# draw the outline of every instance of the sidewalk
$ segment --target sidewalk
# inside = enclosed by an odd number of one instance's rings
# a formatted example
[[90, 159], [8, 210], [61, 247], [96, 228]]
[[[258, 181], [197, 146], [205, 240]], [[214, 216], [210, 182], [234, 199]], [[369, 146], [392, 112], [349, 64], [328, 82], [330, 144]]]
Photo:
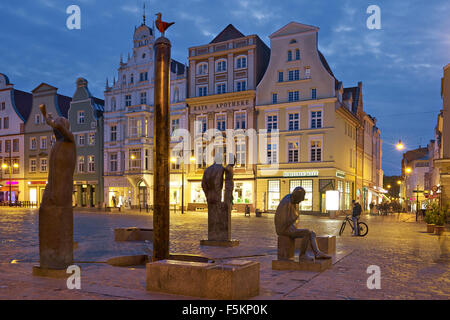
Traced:
[[[364, 216], [363, 220], [370, 226], [367, 237], [351, 237], [349, 231], [337, 239], [337, 255], [333, 260], [333, 267], [321, 273], [296, 271], [275, 271], [271, 269], [271, 260], [276, 259], [277, 247], [272, 215], [246, 217], [242, 214], [232, 214], [232, 236], [242, 242], [237, 248], [200, 247], [199, 240], [207, 236], [207, 214], [202, 212], [188, 212], [184, 215], [171, 213], [170, 249], [174, 253], [186, 253], [202, 255], [215, 259], [236, 258], [260, 262], [260, 294], [256, 299], [450, 299], [450, 271], [448, 255], [449, 235], [439, 237], [425, 233], [426, 224], [415, 222], [415, 215], [402, 214], [382, 217]], [[79, 243], [79, 249], [75, 251], [75, 261], [82, 268], [81, 290], [68, 290], [64, 280], [33, 277], [30, 272], [33, 265], [38, 264], [37, 212], [16, 212], [11, 215], [0, 211], [0, 299], [199, 299], [192, 297], [185, 297], [147, 292], [145, 288], [145, 267], [125, 268], [113, 267], [104, 263], [108, 258], [123, 255], [147, 254], [152, 244], [140, 243], [114, 243], [112, 230], [117, 227], [152, 227], [152, 214], [147, 214], [75, 213], [74, 237]], [[300, 226], [314, 230], [320, 234], [337, 234], [342, 220], [301, 215]], [[377, 265], [381, 270], [381, 290], [371, 290], [367, 288], [367, 267]]]

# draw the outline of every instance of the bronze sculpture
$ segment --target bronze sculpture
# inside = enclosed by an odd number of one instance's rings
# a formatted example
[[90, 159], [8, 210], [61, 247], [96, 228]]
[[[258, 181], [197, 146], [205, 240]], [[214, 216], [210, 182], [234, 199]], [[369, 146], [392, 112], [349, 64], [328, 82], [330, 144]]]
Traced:
[[48, 182], [44, 192], [42, 202], [39, 209], [39, 231], [40, 267], [46, 269], [64, 269], [73, 263], [73, 211], [72, 207], [73, 177], [76, 160], [76, 148], [74, 136], [70, 131], [70, 123], [65, 117], [58, 117], [54, 120], [46, 111], [46, 106], [42, 104], [40, 110], [46, 122], [53, 130], [56, 140], [50, 152]]
[[[300, 249], [299, 259], [305, 258], [308, 259], [312, 259], [306, 254], [309, 246], [311, 246], [315, 259], [330, 259], [330, 256], [320, 251], [317, 244], [315, 232], [308, 229], [297, 229], [295, 223], [299, 217], [298, 204], [305, 199], [305, 190], [301, 187], [296, 187], [292, 193], [287, 195], [282, 199], [277, 208], [274, 221], [277, 234], [280, 238], [284, 237], [288, 237], [290, 240], [298, 238], [302, 238], [303, 240]], [[293, 247], [280, 241], [279, 238], [278, 253], [279, 259], [293, 259]]]

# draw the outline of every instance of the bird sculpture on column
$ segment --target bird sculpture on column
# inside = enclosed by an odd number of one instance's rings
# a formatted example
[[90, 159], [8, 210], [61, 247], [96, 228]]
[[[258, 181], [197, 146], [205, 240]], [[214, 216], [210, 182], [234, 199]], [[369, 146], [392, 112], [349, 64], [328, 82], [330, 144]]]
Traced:
[[158, 13], [156, 14], [157, 18], [155, 22], [157, 28], [161, 33], [163, 37], [165, 32], [170, 26], [174, 24], [174, 22], [170, 22], [170, 23], [162, 21], [161, 16], [163, 15], [160, 13]]

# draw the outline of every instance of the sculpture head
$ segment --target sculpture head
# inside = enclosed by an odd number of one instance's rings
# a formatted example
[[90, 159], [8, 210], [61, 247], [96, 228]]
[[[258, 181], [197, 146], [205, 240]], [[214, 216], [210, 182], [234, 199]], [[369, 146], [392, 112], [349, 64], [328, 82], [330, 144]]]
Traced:
[[291, 194], [290, 201], [291, 199], [291, 203], [296, 204], [297, 204], [304, 200], [306, 192], [305, 191], [302, 187], [296, 187]]
[[66, 128], [68, 131], [70, 128], [70, 124], [69, 120], [64, 117], [60, 117], [56, 118], [55, 122], [57, 125], [61, 125], [61, 126]]

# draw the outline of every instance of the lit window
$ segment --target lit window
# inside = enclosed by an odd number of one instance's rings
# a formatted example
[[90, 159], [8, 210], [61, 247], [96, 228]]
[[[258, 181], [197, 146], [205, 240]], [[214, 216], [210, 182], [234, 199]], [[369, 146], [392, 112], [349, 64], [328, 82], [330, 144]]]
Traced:
[[89, 133], [88, 141], [89, 145], [94, 146], [95, 144], [95, 133]]
[[47, 149], [47, 137], [41, 137], [40, 140], [40, 149], [44, 150]]
[[43, 158], [41, 159], [40, 160], [40, 172], [47, 172], [47, 158]]
[[79, 156], [78, 159], [78, 172], [81, 173], [85, 172], [85, 160], [84, 156]]
[[95, 172], [95, 156], [91, 155], [89, 156], [88, 157], [88, 172]]
[[311, 141], [310, 149], [311, 153], [311, 161], [314, 162], [318, 162], [322, 161], [322, 150], [321, 141], [317, 140], [318, 141]]
[[267, 147], [267, 163], [270, 164], [277, 163], [277, 144], [268, 144]]
[[299, 143], [297, 142], [288, 142], [288, 162], [292, 163], [295, 162], [299, 162]]

